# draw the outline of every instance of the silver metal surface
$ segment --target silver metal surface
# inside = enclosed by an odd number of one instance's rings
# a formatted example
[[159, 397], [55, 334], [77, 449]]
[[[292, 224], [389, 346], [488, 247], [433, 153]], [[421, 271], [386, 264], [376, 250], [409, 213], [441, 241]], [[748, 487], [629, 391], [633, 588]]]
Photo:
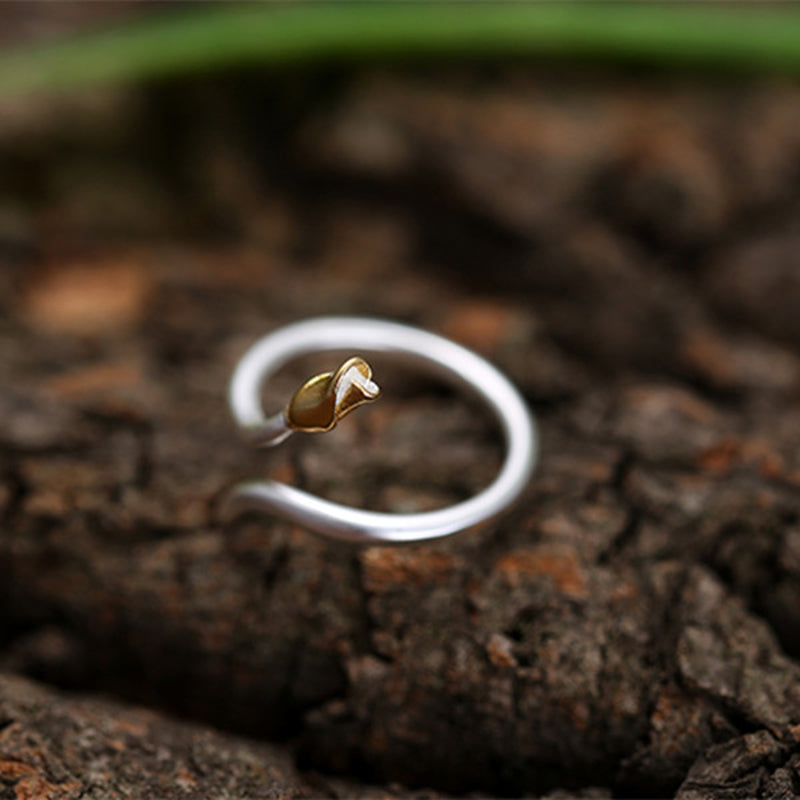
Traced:
[[[247, 351], [234, 371], [229, 390], [229, 401], [233, 416], [247, 440], [261, 446], [274, 446], [293, 434], [283, 411], [267, 417], [262, 409], [261, 392], [264, 382], [280, 368], [297, 357], [321, 352], [350, 351], [360, 354], [391, 354], [449, 383], [469, 390], [482, 399], [499, 420], [506, 443], [505, 460], [494, 482], [470, 499], [443, 509], [423, 513], [397, 514], [362, 510], [335, 503], [274, 480], [243, 483], [234, 488], [225, 509], [229, 516], [247, 510], [266, 511], [333, 538], [366, 543], [401, 543], [433, 539], [457, 532], [498, 514], [518, 497], [528, 482], [537, 458], [537, 438], [534, 422], [522, 397], [509, 380], [486, 360], [448, 339], [410, 326], [382, 320], [351, 317], [315, 318], [287, 326], [263, 337]], [[419, 442], [421, 453], [428, 443]]]

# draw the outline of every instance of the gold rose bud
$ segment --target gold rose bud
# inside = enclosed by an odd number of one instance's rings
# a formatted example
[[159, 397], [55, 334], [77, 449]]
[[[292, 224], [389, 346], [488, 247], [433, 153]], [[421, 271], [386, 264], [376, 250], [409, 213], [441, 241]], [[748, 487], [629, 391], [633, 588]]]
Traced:
[[286, 421], [291, 429], [309, 432], [322, 432], [331, 430], [341, 418], [360, 405], [374, 401], [380, 395], [380, 388], [372, 379], [372, 368], [363, 358], [355, 356], [347, 360], [334, 372], [322, 373], [311, 378], [296, 391], [285, 410]]

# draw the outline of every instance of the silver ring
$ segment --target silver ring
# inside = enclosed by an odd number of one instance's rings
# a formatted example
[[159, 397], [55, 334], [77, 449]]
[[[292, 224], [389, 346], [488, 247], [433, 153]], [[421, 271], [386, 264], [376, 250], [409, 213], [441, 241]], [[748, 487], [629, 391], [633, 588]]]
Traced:
[[257, 341], [245, 354], [234, 371], [229, 388], [229, 404], [234, 418], [246, 440], [258, 446], [275, 446], [297, 431], [314, 432], [330, 430], [341, 418], [361, 404], [375, 400], [380, 392], [367, 362], [358, 355], [348, 359], [337, 370], [315, 376], [300, 387], [283, 411], [267, 417], [262, 409], [261, 390], [265, 382], [280, 368], [297, 357], [323, 352], [343, 351], [390, 354], [451, 384], [474, 393], [486, 403], [500, 422], [506, 445], [505, 461], [493, 482], [468, 500], [432, 512], [400, 514], [369, 511], [338, 504], [271, 479], [236, 485], [226, 503], [226, 516], [252, 510], [266, 511], [332, 538], [365, 543], [406, 543], [439, 538], [464, 529], [498, 514], [518, 497], [528, 483], [537, 458], [536, 426], [521, 395], [505, 376], [483, 358], [446, 338], [396, 322], [354, 317], [329, 317], [308, 320], [283, 327]]

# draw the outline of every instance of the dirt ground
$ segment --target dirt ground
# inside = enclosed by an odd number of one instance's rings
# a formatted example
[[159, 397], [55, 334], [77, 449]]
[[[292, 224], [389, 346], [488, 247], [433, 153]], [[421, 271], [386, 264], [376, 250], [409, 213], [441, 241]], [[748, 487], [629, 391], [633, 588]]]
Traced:
[[[631, 72], [581, 65], [439, 64], [235, 73], [0, 103], [0, 668], [0, 797], [414, 797], [462, 794], [565, 797], [787, 798], [800, 793], [800, 91], [787, 79]], [[239, 355], [259, 336], [291, 320], [340, 312], [400, 319], [445, 334], [490, 358], [520, 386], [539, 422], [543, 448], [535, 477], [518, 506], [499, 519], [434, 544], [396, 549], [347, 547], [264, 516], [220, 523], [219, 502], [237, 479], [269, 474], [353, 505], [400, 512], [433, 508], [466, 497], [492, 478], [502, 454], [496, 431], [479, 407], [417, 376], [374, 366], [385, 395], [331, 432], [265, 454], [239, 443], [225, 404], [226, 383]], [[304, 371], [303, 365], [267, 390], [266, 403], [278, 407]]]

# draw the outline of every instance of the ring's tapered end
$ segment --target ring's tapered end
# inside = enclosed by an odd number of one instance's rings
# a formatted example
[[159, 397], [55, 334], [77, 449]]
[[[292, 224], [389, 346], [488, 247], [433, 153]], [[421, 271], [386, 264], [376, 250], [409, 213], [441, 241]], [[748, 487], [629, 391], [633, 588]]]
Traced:
[[321, 432], [331, 430], [339, 420], [359, 406], [377, 399], [380, 394], [380, 388], [372, 379], [372, 368], [363, 358], [356, 356], [347, 360], [334, 372], [323, 373], [313, 377], [300, 387], [290, 401], [285, 410], [286, 421], [291, 429], [307, 432]]

